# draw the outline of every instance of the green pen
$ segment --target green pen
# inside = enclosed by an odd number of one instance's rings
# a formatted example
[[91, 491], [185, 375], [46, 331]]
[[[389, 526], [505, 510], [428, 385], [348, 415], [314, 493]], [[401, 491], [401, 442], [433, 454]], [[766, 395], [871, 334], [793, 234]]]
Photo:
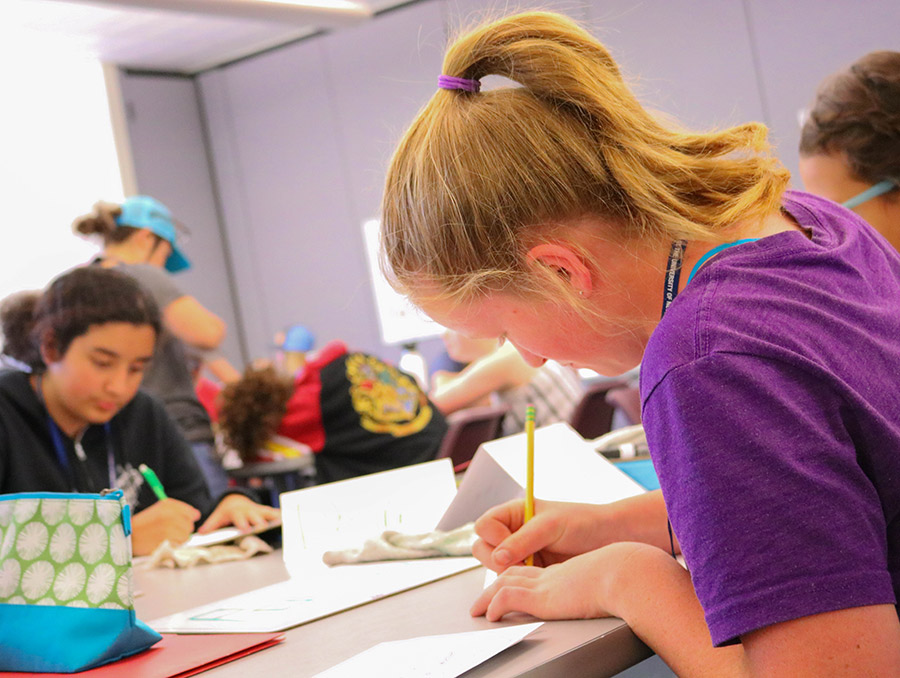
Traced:
[[167, 499], [167, 496], [161, 482], [155, 472], [151, 468], [144, 464], [139, 464], [139, 470], [158, 499], [161, 500]]

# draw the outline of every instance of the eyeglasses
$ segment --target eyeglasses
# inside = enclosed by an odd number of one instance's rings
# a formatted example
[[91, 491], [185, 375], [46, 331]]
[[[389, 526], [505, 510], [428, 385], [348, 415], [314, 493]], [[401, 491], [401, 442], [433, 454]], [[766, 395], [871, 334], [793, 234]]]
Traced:
[[898, 186], [893, 180], [884, 180], [874, 185], [842, 203], [843, 206], [849, 209], [853, 209], [861, 204], [890, 191]]

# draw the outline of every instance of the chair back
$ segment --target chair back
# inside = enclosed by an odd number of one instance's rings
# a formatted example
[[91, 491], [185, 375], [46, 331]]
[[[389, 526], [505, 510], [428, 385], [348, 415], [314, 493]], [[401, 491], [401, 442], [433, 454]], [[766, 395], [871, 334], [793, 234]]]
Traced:
[[304, 455], [273, 461], [265, 461], [247, 464], [227, 470], [228, 476], [235, 481], [238, 486], [247, 487], [253, 487], [255, 483], [268, 491], [269, 495], [267, 503], [277, 508], [279, 504], [279, 497], [281, 493], [310, 486], [315, 483], [315, 467], [312, 455]]
[[642, 423], [641, 410], [640, 394], [638, 386], [622, 386], [624, 387], [610, 389], [606, 396], [606, 401], [614, 408], [621, 411], [624, 415], [629, 425], [634, 425]]
[[604, 380], [588, 385], [581, 399], [570, 417], [569, 423], [582, 437], [588, 440], [596, 438], [611, 430], [614, 410], [614, 406], [607, 402], [607, 395], [611, 390], [624, 387], [625, 383], [621, 381], [609, 380]]
[[436, 458], [450, 457], [455, 471], [460, 473], [467, 467], [478, 448], [483, 443], [500, 437], [503, 419], [510, 409], [504, 405], [496, 406], [474, 407], [457, 411], [447, 416], [448, 429], [444, 437]]

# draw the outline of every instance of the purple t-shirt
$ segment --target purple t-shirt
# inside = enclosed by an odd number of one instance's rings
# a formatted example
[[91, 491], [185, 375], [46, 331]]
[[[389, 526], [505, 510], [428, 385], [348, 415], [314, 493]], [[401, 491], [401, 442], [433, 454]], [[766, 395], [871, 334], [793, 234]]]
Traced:
[[900, 371], [900, 255], [864, 221], [833, 203], [802, 193], [788, 192], [783, 207], [812, 237], [795, 230], [724, 250], [702, 267], [672, 304], [648, 343], [641, 369], [643, 420], [672, 525], [681, 545], [715, 645], [727, 643], [764, 626], [817, 613], [866, 605], [896, 603], [900, 582], [900, 399], [896, 390]]

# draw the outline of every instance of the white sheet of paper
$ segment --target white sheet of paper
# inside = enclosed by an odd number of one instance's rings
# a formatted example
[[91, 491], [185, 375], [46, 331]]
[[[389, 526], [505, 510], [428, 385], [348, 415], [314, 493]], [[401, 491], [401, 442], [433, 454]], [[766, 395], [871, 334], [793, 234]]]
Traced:
[[166, 632], [203, 633], [272, 632], [295, 626], [478, 566], [477, 559], [462, 557], [380, 562], [328, 567], [321, 560], [323, 551], [344, 548], [359, 548], [366, 539], [377, 537], [385, 530], [392, 529], [411, 534], [432, 531], [455, 494], [456, 488], [450, 459], [443, 459], [413, 466], [281, 494], [284, 558], [291, 580], [148, 622], [152, 628]]
[[[608, 503], [646, 492], [644, 488], [595, 451], [591, 443], [585, 440], [566, 423], [556, 423], [535, 430], [535, 498], [550, 500], [595, 503]], [[476, 453], [465, 475], [454, 500], [438, 524], [438, 529], [449, 530], [476, 519], [486, 510], [503, 502], [523, 495], [526, 482], [526, 438], [524, 433], [484, 443]]]
[[261, 527], [255, 528], [247, 532], [243, 532], [235, 527], [226, 527], [218, 529], [206, 534], [193, 533], [187, 541], [182, 545], [185, 547], [204, 547], [227, 543], [249, 534], [259, 534], [278, 527], [282, 524], [280, 520], [274, 520]]
[[411, 466], [280, 494], [283, 528], [283, 555], [286, 567], [293, 577], [306, 577], [329, 569], [320, 558], [325, 551], [361, 547], [365, 540], [378, 537], [386, 530], [395, 530], [409, 535], [432, 531], [456, 494], [456, 486], [451, 461], [446, 458]]
[[[643, 493], [644, 489], [629, 476], [618, 469], [606, 458], [596, 453], [591, 443], [585, 440], [566, 423], [557, 423], [535, 430], [535, 498], [563, 501], [608, 503]], [[506, 472], [523, 488], [526, 483], [526, 449], [525, 434], [486, 443], [485, 447]]]
[[361, 676], [390, 676], [394, 678], [454, 678], [519, 642], [543, 624], [539, 622], [479, 631], [419, 637], [406, 640], [381, 643], [319, 674], [314, 678], [357, 678]]
[[318, 577], [307, 580], [292, 579], [148, 622], [151, 627], [160, 632], [185, 633], [230, 633], [273, 632], [287, 629], [421, 585], [478, 566], [478, 560], [456, 557], [372, 563], [338, 567], [333, 569], [328, 577]]

